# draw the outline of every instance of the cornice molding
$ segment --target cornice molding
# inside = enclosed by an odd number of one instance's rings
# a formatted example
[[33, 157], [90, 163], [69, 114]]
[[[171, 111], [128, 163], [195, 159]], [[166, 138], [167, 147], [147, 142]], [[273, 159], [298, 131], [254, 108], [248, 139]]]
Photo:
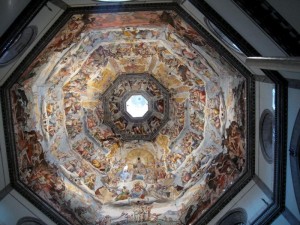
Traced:
[[0, 192], [0, 201], [8, 195], [13, 188], [12, 187], [9, 183], [8, 185], [3, 188]]
[[274, 9], [268, 1], [258, 1], [236, 0], [232, 0], [235, 4], [249, 16], [252, 20], [255, 23], [275, 42], [290, 56], [300, 56], [300, 46], [299, 42], [300, 36], [298, 32]]

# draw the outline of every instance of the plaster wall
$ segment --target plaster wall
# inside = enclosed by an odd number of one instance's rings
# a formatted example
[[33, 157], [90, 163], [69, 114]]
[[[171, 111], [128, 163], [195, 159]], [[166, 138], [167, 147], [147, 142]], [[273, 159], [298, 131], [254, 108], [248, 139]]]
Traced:
[[1, 37], [6, 30], [13, 22], [16, 19], [17, 15], [21, 13], [22, 11], [30, 1], [31, 0], [25, 0], [21, 1], [15, 0], [12, 0], [8, 1], [0, 1], [0, 6], [1, 10], [0, 19], [1, 23], [0, 30], [0, 35]]
[[[3, 67], [0, 67], [0, 87], [10, 75], [25, 58], [26, 56], [40, 40], [42, 37], [58, 18], [63, 12], [61, 9], [49, 2], [47, 5], [51, 8], [51, 12], [47, 7], [43, 7], [42, 9], [29, 24], [30, 25], [28, 26], [33, 25], [37, 26], [37, 35], [34, 41], [33, 42], [26, 50], [22, 55], [13, 62]], [[1, 12], [2, 15], [2, 9], [0, 4]], [[2, 24], [1, 23], [0, 28], [2, 28]]]
[[[259, 85], [259, 98], [257, 99], [259, 102], [259, 107], [256, 108], [258, 115], [257, 119], [256, 120], [256, 141], [257, 145], [256, 149], [257, 163], [257, 174], [262, 181], [266, 184], [269, 189], [273, 192], [273, 181], [274, 167], [274, 163], [268, 163], [264, 157], [262, 151], [262, 146], [260, 145], [259, 138], [259, 126], [260, 118], [264, 110], [267, 109], [271, 111], [272, 112], [274, 112], [273, 107], [272, 109], [273, 96], [272, 92], [274, 87], [274, 84], [266, 83], [262, 83], [260, 82], [256, 85]], [[274, 153], [274, 148], [273, 151]]]
[[20, 218], [25, 217], [33, 217], [41, 219], [44, 222], [48, 225], [52, 225], [56, 224], [54, 223], [46, 216], [33, 205], [29, 202], [17, 192], [13, 189], [0, 203], [0, 225], [15, 225]]
[[264, 56], [285, 56], [284, 50], [279, 49], [275, 42], [268, 37], [248, 16], [235, 5], [233, 1], [229, 0], [220, 1], [216, 0], [206, 0], [207, 3], [221, 16], [246, 40], [248, 41], [250, 45], [254, 46], [259, 53]]
[[246, 210], [249, 224], [250, 224], [254, 221], [256, 217], [260, 215], [268, 206], [266, 203], [270, 203], [272, 202], [257, 185], [254, 185], [249, 192], [245, 195], [241, 197], [237, 203], [233, 205], [232, 209], [237, 208], [242, 208]]
[[[288, 131], [287, 152], [287, 156], [286, 187], [286, 206], [293, 214], [298, 220], [300, 220], [300, 216], [299, 209], [298, 209], [295, 197], [295, 191], [293, 186], [291, 173], [290, 164], [290, 157], [289, 150], [291, 137], [298, 111], [299, 111], [300, 107], [300, 100], [299, 102], [300, 95], [300, 91], [299, 89], [295, 89], [289, 88], [288, 93], [289, 98], [288, 103]], [[295, 190], [298, 191], [300, 190]]]
[[264, 202], [271, 203], [271, 201], [264, 193], [254, 182], [253, 180], [246, 185], [247, 186], [227, 204], [214, 219], [209, 222], [209, 225], [213, 225], [217, 223], [221, 217], [225, 215], [227, 212], [236, 208], [242, 208], [246, 210], [248, 217], [249, 224], [264, 210], [269, 206]]
[[[229, 47], [217, 37], [216, 37], [214, 33], [210, 30], [205, 21], [205, 17], [193, 4], [188, 1], [184, 1], [181, 5], [182, 8], [187, 12], [213, 36], [215, 37], [217, 41], [233, 55], [234, 55], [236, 59], [237, 59], [242, 63], [244, 63], [246, 59], [246, 56], [243, 54], [237, 52], [231, 48]], [[258, 75], [264, 75], [264, 73], [259, 69], [252, 67], [247, 67], [248, 70], [252, 73]]]
[[283, 1], [279, 0], [267, 0], [275, 9], [277, 11], [292, 25], [294, 29], [296, 29], [300, 34], [299, 12], [300, 6], [300, 2], [297, 0], [287, 0]]
[[300, 76], [300, 72], [296, 72], [284, 71], [280, 71], [281, 74], [286, 78], [290, 79], [294, 79], [298, 80]]
[[289, 223], [283, 215], [281, 215], [271, 224], [274, 225], [289, 225]]

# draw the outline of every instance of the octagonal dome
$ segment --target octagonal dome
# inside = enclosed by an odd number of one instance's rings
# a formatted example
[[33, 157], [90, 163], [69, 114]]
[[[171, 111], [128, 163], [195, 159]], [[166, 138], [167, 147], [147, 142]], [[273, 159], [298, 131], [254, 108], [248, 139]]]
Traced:
[[[15, 137], [13, 144], [18, 162], [16, 166], [19, 179], [35, 201], [42, 201], [53, 208], [56, 222], [70, 224], [118, 224], [122, 223], [135, 224], [139, 222], [155, 225], [158, 220], [163, 224], [175, 223], [186, 224], [195, 221], [212, 208], [235, 183], [245, 172], [247, 164], [246, 133], [247, 122], [246, 102], [249, 98], [246, 94], [247, 83], [245, 77], [237, 70], [225, 61], [208, 41], [182, 18], [175, 10], [144, 11], [134, 12], [100, 13], [74, 12], [54, 36], [48, 39], [49, 43], [24, 72], [10, 83], [8, 90]], [[134, 96], [142, 96], [148, 103], [148, 109], [138, 116], [132, 115], [127, 106]], [[145, 216], [137, 221], [136, 216], [144, 212]]]
[[[103, 101], [104, 115], [103, 122], [112, 129], [114, 133], [122, 138], [122, 140], [153, 140], [169, 119], [169, 91], [164, 87], [152, 76], [148, 74], [123, 74], [116, 79], [111, 86], [107, 89], [103, 95]], [[137, 106], [142, 108], [138, 109], [135, 109]], [[132, 113], [137, 116], [130, 115]]]

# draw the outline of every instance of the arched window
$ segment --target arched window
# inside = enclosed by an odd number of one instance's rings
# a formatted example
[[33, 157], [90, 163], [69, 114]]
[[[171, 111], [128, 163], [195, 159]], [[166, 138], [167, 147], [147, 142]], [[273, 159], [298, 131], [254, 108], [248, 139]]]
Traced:
[[260, 118], [259, 127], [259, 132], [260, 144], [263, 155], [265, 159], [268, 163], [272, 163], [273, 162], [274, 152], [274, 130], [275, 132], [274, 125], [274, 116], [272, 112], [268, 109], [265, 109], [262, 113]]
[[204, 20], [207, 26], [212, 33], [221, 41], [227, 46], [232, 49], [236, 52], [240, 54], [244, 54], [243, 53], [238, 46], [229, 39], [224, 33], [209, 20], [206, 18], [204, 18]]
[[246, 211], [242, 208], [238, 208], [231, 210], [224, 215], [217, 223], [217, 225], [246, 225], [247, 223], [247, 215]]
[[41, 220], [37, 218], [31, 217], [24, 217], [20, 219], [19, 219], [16, 225], [46, 225], [46, 223], [45, 223]]
[[23, 31], [16, 39], [12, 44], [0, 58], [0, 67], [6, 66], [12, 62], [20, 56], [34, 40], [37, 34], [37, 27], [35, 26], [27, 26]]

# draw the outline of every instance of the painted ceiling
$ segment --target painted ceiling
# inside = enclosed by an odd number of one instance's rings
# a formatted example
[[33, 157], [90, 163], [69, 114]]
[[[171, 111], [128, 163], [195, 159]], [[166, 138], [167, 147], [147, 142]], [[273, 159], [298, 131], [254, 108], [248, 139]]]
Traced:
[[[234, 67], [227, 63], [215, 49], [174, 11], [145, 11], [91, 14], [75, 14], [66, 23], [10, 89], [10, 98], [15, 136], [16, 154], [18, 162], [18, 176], [22, 183], [65, 218], [71, 224], [186, 224], [206, 212], [234, 183], [245, 172], [246, 164], [246, 80]], [[143, 95], [151, 108], [145, 111], [148, 116], [129, 119], [121, 116], [130, 96]]]

